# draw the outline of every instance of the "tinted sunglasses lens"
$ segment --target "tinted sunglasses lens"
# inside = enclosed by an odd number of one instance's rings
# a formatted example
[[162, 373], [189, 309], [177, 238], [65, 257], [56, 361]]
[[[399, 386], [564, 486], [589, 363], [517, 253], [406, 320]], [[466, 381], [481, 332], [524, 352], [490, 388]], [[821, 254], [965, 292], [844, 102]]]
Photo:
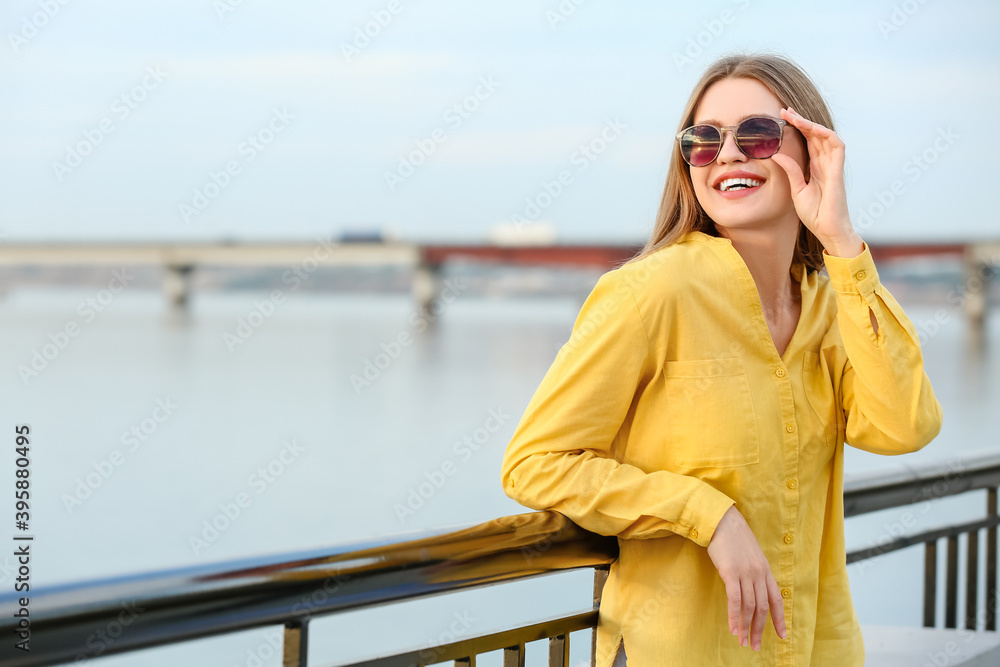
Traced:
[[718, 154], [721, 144], [719, 132], [714, 127], [701, 125], [690, 128], [681, 136], [680, 145], [682, 155], [687, 162], [693, 166], [704, 166], [711, 163]]
[[781, 126], [773, 120], [764, 118], [752, 118], [741, 123], [737, 131], [737, 141], [740, 148], [751, 158], [761, 159], [773, 156], [779, 149], [781, 137]]

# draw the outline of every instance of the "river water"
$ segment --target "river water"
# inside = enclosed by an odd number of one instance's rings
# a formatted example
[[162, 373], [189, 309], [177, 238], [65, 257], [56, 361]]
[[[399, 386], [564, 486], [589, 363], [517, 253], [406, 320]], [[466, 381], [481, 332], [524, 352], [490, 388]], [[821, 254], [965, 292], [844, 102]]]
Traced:
[[[126, 290], [101, 304], [94, 288], [24, 288], [12, 290], [0, 304], [2, 367], [8, 375], [0, 390], [6, 427], [27, 422], [32, 428], [32, 480], [33, 586], [299, 550], [422, 529], [466, 525], [528, 510], [504, 496], [499, 479], [501, 457], [520, 415], [571, 328], [581, 302], [579, 297], [460, 296], [428, 321], [420, 319], [406, 293], [360, 294], [301, 293], [271, 302], [268, 290], [196, 293], [186, 316], [170, 313], [157, 290]], [[313, 622], [310, 652], [314, 664], [335, 664], [396, 648], [485, 632], [517, 622], [590, 606], [591, 573], [579, 572], [333, 617]], [[1000, 317], [993, 310], [984, 342], [970, 343], [963, 313], [954, 303], [927, 303], [917, 285], [890, 287], [923, 334], [926, 368], [946, 415], [941, 435], [924, 450], [904, 457], [880, 457], [849, 448], [845, 460], [847, 474], [904, 467], [928, 461], [950, 461], [998, 447]], [[919, 547], [851, 566], [852, 592], [862, 624], [919, 626], [923, 551]], [[279, 665], [272, 628], [104, 659], [101, 664]], [[908, 533], [983, 512], [985, 494], [937, 501], [907, 516]], [[868, 546], [897, 528], [905, 515], [902, 508], [847, 520], [848, 549]], [[571, 663], [589, 661], [589, 633], [571, 636]], [[437, 489], [414, 510], [406, 501], [427, 480], [438, 480]], [[233, 503], [243, 506], [223, 531], [208, 527]], [[10, 590], [12, 558], [0, 559], [0, 585]], [[528, 663], [542, 664], [546, 648], [529, 644]], [[29, 373], [35, 350], [46, 356], [42, 370]], [[496, 652], [480, 657], [480, 664], [500, 666]]]

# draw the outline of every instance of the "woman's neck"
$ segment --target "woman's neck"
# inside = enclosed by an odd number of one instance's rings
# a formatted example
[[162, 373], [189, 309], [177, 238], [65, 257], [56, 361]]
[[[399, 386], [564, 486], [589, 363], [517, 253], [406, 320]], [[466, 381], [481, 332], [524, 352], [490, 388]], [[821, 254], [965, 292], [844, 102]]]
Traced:
[[793, 283], [790, 270], [798, 235], [776, 233], [772, 230], [750, 229], [720, 229], [720, 234], [730, 239], [734, 247], [741, 256], [755, 282], [765, 314], [783, 312], [795, 304], [799, 296], [799, 291]]

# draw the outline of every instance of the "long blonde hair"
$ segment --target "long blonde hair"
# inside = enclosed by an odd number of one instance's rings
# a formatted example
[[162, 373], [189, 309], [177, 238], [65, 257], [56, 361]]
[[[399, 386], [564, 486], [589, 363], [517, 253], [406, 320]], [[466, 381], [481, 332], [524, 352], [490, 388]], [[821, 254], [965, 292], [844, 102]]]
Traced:
[[[817, 87], [803, 70], [785, 56], [771, 53], [729, 55], [722, 57], [709, 66], [695, 87], [689, 99], [677, 131], [694, 124], [694, 113], [706, 90], [715, 82], [728, 78], [748, 78], [757, 80], [768, 88], [778, 99], [783, 107], [791, 106], [804, 117], [835, 131], [832, 116]], [[719, 236], [713, 223], [696, 198], [687, 164], [681, 159], [679, 143], [674, 141], [666, 182], [651, 237], [637, 255], [626, 261], [623, 265], [640, 260], [656, 251], [677, 241], [690, 231], [700, 231], [713, 236]], [[811, 231], [801, 223], [792, 263], [803, 262], [807, 271], [821, 269], [824, 264], [822, 253], [823, 246]], [[805, 178], [809, 173], [809, 158], [806, 150], [805, 163]]]

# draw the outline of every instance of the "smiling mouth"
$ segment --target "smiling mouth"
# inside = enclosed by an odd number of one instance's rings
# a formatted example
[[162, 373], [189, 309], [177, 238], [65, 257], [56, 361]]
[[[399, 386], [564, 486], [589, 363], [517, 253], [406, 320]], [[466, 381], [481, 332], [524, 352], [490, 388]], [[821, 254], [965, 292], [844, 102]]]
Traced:
[[732, 178], [722, 181], [716, 189], [722, 192], [731, 192], [752, 189], [762, 186], [765, 181], [761, 179], [745, 178]]

